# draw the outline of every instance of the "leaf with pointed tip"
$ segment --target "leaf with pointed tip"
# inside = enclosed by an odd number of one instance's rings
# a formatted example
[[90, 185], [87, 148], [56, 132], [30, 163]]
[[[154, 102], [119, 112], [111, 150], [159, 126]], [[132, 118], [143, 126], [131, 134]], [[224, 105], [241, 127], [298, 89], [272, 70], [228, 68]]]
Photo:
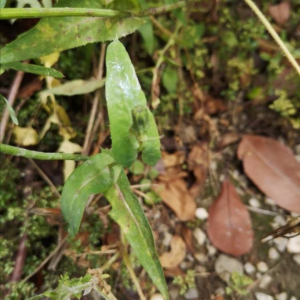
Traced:
[[1, 99], [5, 102], [9, 113], [12, 120], [15, 125], [18, 125], [19, 123], [16, 115], [14, 110], [11, 105], [10, 105], [8, 101], [5, 97], [0, 94], [0, 99]]
[[32, 64], [29, 64], [17, 62], [13, 62], [9, 63], [1, 64], [0, 67], [6, 70], [9, 69], [13, 69], [19, 71], [23, 71], [23, 72], [35, 74], [44, 76], [48, 76], [58, 78], [63, 78], [64, 76], [62, 73], [54, 69], [41, 66]]
[[[37, 25], [28, 31], [21, 35], [15, 40], [1, 49], [1, 63], [5, 63], [41, 57], [56, 52], [60, 52], [64, 50], [96, 42], [101, 42], [125, 36], [137, 30], [144, 22], [141, 18], [123, 18], [125, 19], [115, 18], [89, 17], [48, 17], [42, 19]], [[130, 9], [137, 10], [138, 8], [135, 0], [129, 1], [114, 1], [111, 5], [105, 6], [98, 0], [61, 0], [54, 7], [71, 7], [97, 9], [105, 8], [110, 9], [130, 10]]]
[[101, 153], [92, 157], [77, 168], [75, 170], [68, 178], [63, 188], [61, 200], [61, 206], [63, 215], [69, 226], [69, 232], [73, 237], [78, 231], [88, 197], [89, 195], [102, 193], [108, 190], [113, 185], [114, 179], [110, 166], [114, 161], [112, 157], [107, 154]]
[[251, 220], [247, 209], [242, 202], [237, 194], [233, 185], [228, 180], [224, 180], [222, 187], [221, 193], [211, 206], [209, 209], [209, 214], [207, 227], [208, 235], [214, 246], [224, 252], [235, 256], [239, 256], [245, 254], [252, 248], [253, 242], [253, 232], [251, 226]]
[[[161, 156], [160, 151], [160, 142], [155, 120], [147, 105], [146, 98], [142, 90], [135, 72], [134, 67], [124, 46], [120, 41], [116, 40], [107, 47], [106, 64], [107, 68], [106, 85], [106, 97], [111, 130], [112, 144], [112, 152], [115, 159], [118, 163], [125, 167], [130, 166], [136, 159], [140, 149], [142, 152], [142, 158], [145, 163], [151, 165], [155, 165]], [[136, 108], [142, 108], [145, 119], [147, 120], [144, 129], [143, 138], [137, 137], [133, 132], [133, 113]], [[140, 128], [135, 128], [137, 132]]]
[[113, 186], [107, 191], [104, 194], [110, 203], [112, 208], [110, 215], [120, 226], [126, 238], [130, 244], [137, 257], [165, 299], [169, 299], [168, 291], [163, 272], [156, 250], [151, 228], [138, 200], [131, 190], [128, 180], [124, 171], [120, 166], [116, 166], [113, 174], [119, 174]]
[[280, 206], [290, 211], [300, 213], [300, 165], [299, 163], [290, 149], [284, 145], [273, 139], [260, 136], [250, 135], [245, 135], [239, 145], [238, 150], [238, 156], [243, 162], [244, 171], [251, 180], [255, 183], [257, 187]]

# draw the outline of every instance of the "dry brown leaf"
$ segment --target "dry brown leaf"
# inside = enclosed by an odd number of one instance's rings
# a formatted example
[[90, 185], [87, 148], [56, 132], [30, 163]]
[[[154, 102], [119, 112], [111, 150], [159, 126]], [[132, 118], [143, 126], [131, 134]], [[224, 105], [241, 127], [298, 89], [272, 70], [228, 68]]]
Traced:
[[191, 194], [194, 198], [198, 196], [206, 178], [208, 166], [209, 164], [209, 153], [208, 144], [206, 143], [200, 143], [202, 144], [198, 144], [194, 145], [188, 157], [188, 164], [189, 170], [192, 170], [196, 179], [196, 181], [189, 190]]
[[268, 10], [270, 15], [275, 21], [277, 24], [282, 25], [287, 21], [288, 21], [290, 14], [290, 4], [288, 1], [284, 1], [277, 5], [273, 5], [269, 6]]
[[171, 250], [170, 252], [166, 252], [161, 255], [160, 258], [161, 265], [165, 268], [171, 269], [176, 267], [184, 260], [186, 252], [186, 246], [184, 242], [181, 237], [174, 235], [171, 241]]
[[240, 137], [240, 135], [238, 133], [234, 132], [229, 132], [225, 134], [221, 137], [221, 139], [219, 143], [219, 148], [222, 149], [229, 145], [234, 143], [237, 142]]
[[247, 175], [257, 186], [260, 190], [275, 201], [280, 206], [290, 211], [300, 213], [300, 165], [289, 148], [272, 139], [264, 137], [252, 135], [246, 135], [243, 138], [238, 147], [238, 156], [243, 162], [244, 170]]
[[193, 233], [191, 229], [186, 226], [184, 226], [181, 231], [181, 235], [183, 238], [187, 247], [187, 249], [189, 252], [194, 254], [195, 252], [195, 250], [193, 238]]
[[187, 189], [185, 181], [180, 178], [166, 182], [153, 185], [152, 188], [162, 199], [164, 203], [170, 207], [181, 221], [186, 221], [190, 220], [194, 218], [196, 208], [196, 204], [193, 198]]
[[185, 159], [185, 155], [184, 151], [178, 151], [174, 153], [170, 154], [166, 152], [163, 151], [162, 154], [162, 158], [165, 168], [175, 167], [176, 166], [180, 166], [184, 163]]
[[235, 256], [239, 256], [248, 252], [251, 248], [253, 244], [253, 232], [251, 226], [251, 220], [247, 209], [242, 202], [237, 194], [233, 185], [228, 180], [224, 180], [222, 187], [221, 193], [211, 206], [209, 210], [209, 214], [207, 228], [209, 238], [215, 247], [224, 252]]

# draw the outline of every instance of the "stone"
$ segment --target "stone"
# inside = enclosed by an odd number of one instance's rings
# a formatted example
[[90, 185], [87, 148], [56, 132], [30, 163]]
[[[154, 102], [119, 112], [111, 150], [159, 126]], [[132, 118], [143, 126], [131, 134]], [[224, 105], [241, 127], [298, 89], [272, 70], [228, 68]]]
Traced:
[[196, 288], [192, 288], [188, 290], [185, 294], [185, 298], [188, 299], [198, 299], [198, 292]]
[[199, 245], [204, 245], [204, 244], [206, 240], [206, 236], [204, 232], [199, 228], [196, 228], [193, 232], [193, 234], [196, 240]]
[[269, 249], [268, 254], [269, 259], [274, 260], [275, 260], [279, 259], [280, 255], [276, 249], [272, 247], [272, 248]]
[[246, 273], [250, 275], [251, 274], [253, 274], [256, 269], [255, 266], [254, 266], [249, 262], [248, 262], [244, 265], [244, 269]]
[[257, 300], [273, 300], [275, 299], [271, 296], [267, 294], [259, 292], [256, 292], [255, 295]]
[[201, 207], [200, 207], [196, 209], [195, 214], [196, 217], [201, 220], [204, 220], [208, 218], [208, 213], [206, 209]]
[[293, 237], [288, 240], [287, 247], [287, 251], [290, 253], [300, 253], [300, 235]]
[[249, 205], [253, 207], [258, 208], [261, 206], [260, 202], [256, 199], [255, 198], [251, 198], [249, 201]]
[[259, 271], [263, 273], [264, 273], [268, 270], [268, 266], [265, 262], [261, 261], [259, 262], [258, 262], [256, 266]]
[[277, 237], [279, 238], [274, 239], [274, 243], [279, 252], [284, 252], [286, 248], [288, 242], [286, 238], [281, 237]]
[[207, 260], [207, 255], [206, 255], [203, 253], [195, 253], [195, 255], [194, 255], [197, 261], [201, 263], [205, 263]]
[[269, 275], [267, 274], [263, 276], [262, 276], [259, 282], [259, 288], [264, 289], [266, 289], [271, 282], [273, 278]]
[[288, 295], [287, 294], [286, 292], [281, 292], [283, 293], [278, 294], [275, 296], [276, 300], [287, 300]]
[[297, 254], [293, 256], [293, 260], [299, 265], [300, 265], [300, 254]]
[[243, 266], [241, 262], [236, 259], [223, 254], [222, 254], [216, 259], [215, 266], [215, 270], [220, 276], [224, 281], [228, 282], [230, 278], [231, 273], [236, 272], [243, 274]]
[[208, 253], [209, 256], [214, 256], [217, 252], [217, 250], [214, 246], [210, 245], [206, 245], [206, 246]]
[[151, 300], [164, 300], [163, 296], [161, 294], [155, 293], [157, 294], [153, 294], [150, 299]]

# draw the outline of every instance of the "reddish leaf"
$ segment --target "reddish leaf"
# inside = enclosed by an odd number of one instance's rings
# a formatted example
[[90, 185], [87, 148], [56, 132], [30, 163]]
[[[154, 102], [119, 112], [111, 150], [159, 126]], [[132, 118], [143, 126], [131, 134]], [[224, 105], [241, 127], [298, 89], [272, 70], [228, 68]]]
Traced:
[[244, 171], [247, 175], [257, 186], [260, 190], [275, 201], [280, 206], [288, 210], [300, 213], [300, 166], [290, 149], [273, 139], [251, 135], [245, 135], [239, 145], [238, 154], [239, 159], [243, 160]]
[[209, 213], [207, 229], [209, 238], [215, 247], [224, 252], [235, 256], [239, 256], [245, 254], [251, 249], [253, 242], [253, 232], [251, 226], [251, 220], [247, 208], [244, 206], [236, 192], [234, 187], [228, 180], [224, 180], [221, 193], [209, 209]]
[[290, 14], [290, 2], [289, 4], [288, 0], [277, 5], [273, 5], [268, 8], [269, 13], [273, 19], [274, 19], [277, 24], [282, 25], [287, 21], [288, 21]]

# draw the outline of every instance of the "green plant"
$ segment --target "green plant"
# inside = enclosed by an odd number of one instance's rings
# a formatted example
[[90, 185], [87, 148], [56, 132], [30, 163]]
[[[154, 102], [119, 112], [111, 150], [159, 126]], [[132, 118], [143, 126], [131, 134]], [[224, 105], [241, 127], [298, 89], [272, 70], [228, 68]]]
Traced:
[[235, 293], [239, 295], [244, 296], [249, 294], [249, 290], [247, 288], [253, 281], [252, 279], [248, 277], [237, 272], [233, 272], [230, 277], [230, 280], [228, 284], [228, 287], [226, 287], [226, 293], [229, 295], [233, 295], [231, 294]]
[[186, 275], [184, 276], [176, 276], [173, 281], [173, 283], [179, 286], [180, 290], [180, 295], [182, 295], [186, 293], [188, 289], [194, 288], [195, 286], [195, 271], [193, 270], [188, 270]]

